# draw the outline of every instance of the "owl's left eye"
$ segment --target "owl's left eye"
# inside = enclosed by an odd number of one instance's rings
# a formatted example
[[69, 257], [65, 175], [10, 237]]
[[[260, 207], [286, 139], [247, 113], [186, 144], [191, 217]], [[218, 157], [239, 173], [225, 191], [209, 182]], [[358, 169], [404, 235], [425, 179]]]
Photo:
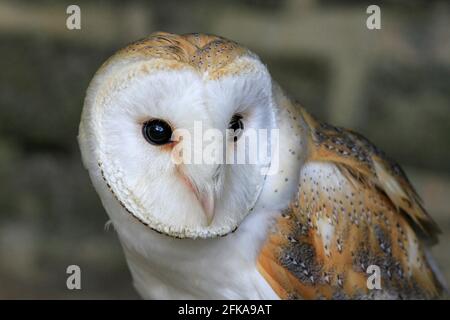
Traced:
[[241, 136], [244, 129], [244, 124], [242, 120], [243, 117], [239, 114], [235, 114], [230, 121], [228, 128], [229, 129], [233, 131], [233, 140], [236, 142], [240, 137]]
[[168, 123], [162, 120], [158, 119], [154, 119], [144, 123], [143, 128], [143, 134], [146, 140], [150, 143], [154, 145], [162, 145], [171, 142], [172, 133], [172, 129]]

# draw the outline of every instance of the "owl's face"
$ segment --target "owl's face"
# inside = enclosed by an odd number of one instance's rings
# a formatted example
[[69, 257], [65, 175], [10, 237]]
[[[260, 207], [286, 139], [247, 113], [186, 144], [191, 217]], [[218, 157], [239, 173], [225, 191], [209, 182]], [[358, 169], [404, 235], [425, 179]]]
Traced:
[[[199, 35], [178, 36], [167, 34], [156, 34], [145, 40], [131, 45], [114, 56], [97, 72], [88, 90], [82, 117], [79, 140], [85, 164], [103, 201], [110, 201], [111, 197], [121, 205], [123, 214], [132, 215], [151, 228], [168, 235], [177, 237], [204, 238], [224, 235], [236, 229], [255, 204], [264, 183], [263, 166], [268, 165], [259, 158], [255, 161], [237, 164], [235, 154], [239, 143], [245, 145], [246, 132], [273, 128], [274, 124], [271, 79], [266, 69], [256, 56], [233, 43], [221, 38]], [[223, 134], [221, 139], [204, 134], [212, 129]], [[205, 156], [212, 154], [217, 156], [216, 161], [205, 161]]]

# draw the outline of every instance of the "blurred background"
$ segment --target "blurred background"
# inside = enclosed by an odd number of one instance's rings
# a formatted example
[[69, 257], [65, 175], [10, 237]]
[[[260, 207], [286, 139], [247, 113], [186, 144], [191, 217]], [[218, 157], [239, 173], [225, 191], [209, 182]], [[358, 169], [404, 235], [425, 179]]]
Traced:
[[[85, 91], [94, 73], [103, 61], [118, 49], [157, 30], [179, 33], [202, 32], [222, 35], [245, 45], [261, 56], [276, 80], [315, 115], [334, 124], [358, 130], [400, 162], [423, 198], [426, 206], [443, 231], [440, 242], [433, 251], [448, 281], [450, 276], [450, 3], [446, 1], [416, 0], [369, 1], [295, 0], [199, 1], [125, 1], [51, 0], [44, 1], [0, 0], [0, 294], [0, 298], [138, 298], [131, 284], [130, 276], [114, 230], [104, 230], [107, 217], [81, 163], [76, 137]], [[82, 272], [82, 290], [69, 291], [66, 287], [66, 267], [72, 264], [80, 265]], [[382, 30], [367, 30], [368, 4], [378, 4], [381, 8]], [[72, 3], [81, 7], [81, 30], [68, 30], [66, 9]]]

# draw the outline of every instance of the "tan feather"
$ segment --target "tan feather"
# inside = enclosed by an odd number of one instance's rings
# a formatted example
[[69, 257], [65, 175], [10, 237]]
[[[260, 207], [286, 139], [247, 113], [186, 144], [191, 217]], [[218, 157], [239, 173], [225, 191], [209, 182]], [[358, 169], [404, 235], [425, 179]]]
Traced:
[[[162, 59], [167, 61], [173, 63], [174, 68], [180, 66], [191, 67], [200, 72], [208, 72], [211, 78], [218, 77], [231, 72], [236, 72], [230, 64], [238, 57], [245, 55], [251, 55], [249, 50], [230, 40], [217, 36], [197, 33], [180, 35], [163, 32], [156, 32], [143, 39], [134, 42], [119, 51], [105, 62], [100, 70], [113, 62], [125, 59], [133, 59], [137, 57], [144, 57], [150, 59]], [[242, 71], [242, 64], [239, 69]]]
[[[421, 205], [417, 195], [399, 166], [390, 160], [377, 148], [366, 139], [357, 133], [318, 122], [301, 108], [302, 117], [309, 129], [309, 143], [306, 163], [301, 171], [298, 193], [283, 217], [278, 220], [276, 231], [270, 235], [259, 256], [259, 268], [274, 290], [283, 298], [425, 298], [436, 297], [442, 291], [425, 257], [423, 240], [435, 239], [437, 227]], [[380, 266], [382, 274], [382, 290], [368, 290], [366, 269], [371, 264]], [[423, 232], [419, 235], [415, 233], [416, 227]]]

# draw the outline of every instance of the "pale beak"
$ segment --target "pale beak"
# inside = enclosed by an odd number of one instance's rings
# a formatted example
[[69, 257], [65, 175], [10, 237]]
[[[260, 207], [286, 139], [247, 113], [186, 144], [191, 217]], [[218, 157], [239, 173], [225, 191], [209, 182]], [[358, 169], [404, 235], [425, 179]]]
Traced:
[[214, 216], [215, 203], [214, 194], [211, 190], [199, 191], [195, 189], [196, 190], [195, 194], [201, 205], [203, 209], [206, 219], [206, 220], [208, 227], [212, 223]]
[[182, 176], [183, 180], [191, 191], [193, 192], [201, 205], [205, 215], [207, 225], [209, 226], [212, 222], [214, 217], [215, 201], [214, 197], [214, 193], [212, 189], [206, 188], [200, 191], [198, 188], [187, 176], [183, 174]]
[[183, 180], [187, 186], [194, 194], [201, 206], [205, 215], [206, 225], [209, 226], [214, 219], [215, 203], [215, 196], [214, 185], [218, 175], [221, 172], [217, 168], [210, 182], [205, 184], [205, 183], [198, 185], [186, 174], [181, 170], [179, 171]]

